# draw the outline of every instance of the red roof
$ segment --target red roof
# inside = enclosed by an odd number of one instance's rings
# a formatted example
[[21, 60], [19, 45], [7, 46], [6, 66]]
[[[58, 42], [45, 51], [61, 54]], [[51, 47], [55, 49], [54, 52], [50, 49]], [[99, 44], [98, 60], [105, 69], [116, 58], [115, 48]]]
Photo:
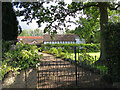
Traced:
[[78, 37], [77, 35], [73, 34], [56, 34], [53, 38], [55, 39], [52, 40], [50, 35], [48, 34], [44, 34], [43, 37], [43, 41], [47, 42], [54, 41], [75, 41], [75, 38]]
[[43, 36], [18, 36], [17, 39], [23, 38], [28, 39], [43, 39]]

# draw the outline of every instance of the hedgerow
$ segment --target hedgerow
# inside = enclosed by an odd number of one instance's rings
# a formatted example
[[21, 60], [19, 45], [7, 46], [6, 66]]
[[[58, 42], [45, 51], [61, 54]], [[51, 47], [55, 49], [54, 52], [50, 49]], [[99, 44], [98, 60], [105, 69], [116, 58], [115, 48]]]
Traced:
[[100, 50], [100, 44], [92, 44], [94, 43], [89, 44], [85, 44], [81, 43], [82, 44], [42, 44], [41, 47], [42, 52], [43, 51], [48, 50], [53, 47], [58, 48], [62, 48], [64, 52], [66, 50], [69, 52], [74, 52], [74, 47], [77, 47], [77, 52], [79, 49], [79, 52], [83, 52], [85, 48], [86, 50], [86, 52], [99, 52]]

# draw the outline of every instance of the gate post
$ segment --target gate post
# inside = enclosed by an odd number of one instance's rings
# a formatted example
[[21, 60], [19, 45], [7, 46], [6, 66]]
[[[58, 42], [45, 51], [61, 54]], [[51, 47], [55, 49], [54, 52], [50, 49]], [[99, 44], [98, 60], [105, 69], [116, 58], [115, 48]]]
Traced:
[[75, 69], [76, 81], [76, 87], [77, 85], [77, 66], [76, 55], [76, 47], [74, 48], [75, 54]]

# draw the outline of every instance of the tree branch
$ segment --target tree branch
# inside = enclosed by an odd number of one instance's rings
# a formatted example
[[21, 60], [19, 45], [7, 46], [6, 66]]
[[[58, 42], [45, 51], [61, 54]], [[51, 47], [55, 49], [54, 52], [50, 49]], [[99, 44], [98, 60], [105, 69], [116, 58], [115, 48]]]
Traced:
[[87, 5], [89, 6], [84, 6], [78, 10], [81, 10], [85, 8], [88, 8], [93, 6], [100, 7], [97, 5]]
[[117, 10], [120, 6], [119, 4], [116, 8], [113, 8], [109, 6], [107, 7], [111, 10]]

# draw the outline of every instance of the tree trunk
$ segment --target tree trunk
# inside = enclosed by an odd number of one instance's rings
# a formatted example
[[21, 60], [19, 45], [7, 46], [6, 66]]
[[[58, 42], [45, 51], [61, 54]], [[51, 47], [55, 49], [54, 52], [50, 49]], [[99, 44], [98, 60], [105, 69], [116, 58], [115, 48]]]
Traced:
[[106, 59], [107, 54], [105, 49], [107, 46], [106, 41], [105, 43], [104, 32], [105, 28], [104, 27], [104, 23], [105, 25], [108, 21], [108, 17], [107, 8], [107, 2], [99, 2], [98, 5], [99, 5], [100, 17], [100, 42], [101, 46], [100, 51], [101, 51], [100, 54], [100, 62], [102, 59], [103, 63]]

